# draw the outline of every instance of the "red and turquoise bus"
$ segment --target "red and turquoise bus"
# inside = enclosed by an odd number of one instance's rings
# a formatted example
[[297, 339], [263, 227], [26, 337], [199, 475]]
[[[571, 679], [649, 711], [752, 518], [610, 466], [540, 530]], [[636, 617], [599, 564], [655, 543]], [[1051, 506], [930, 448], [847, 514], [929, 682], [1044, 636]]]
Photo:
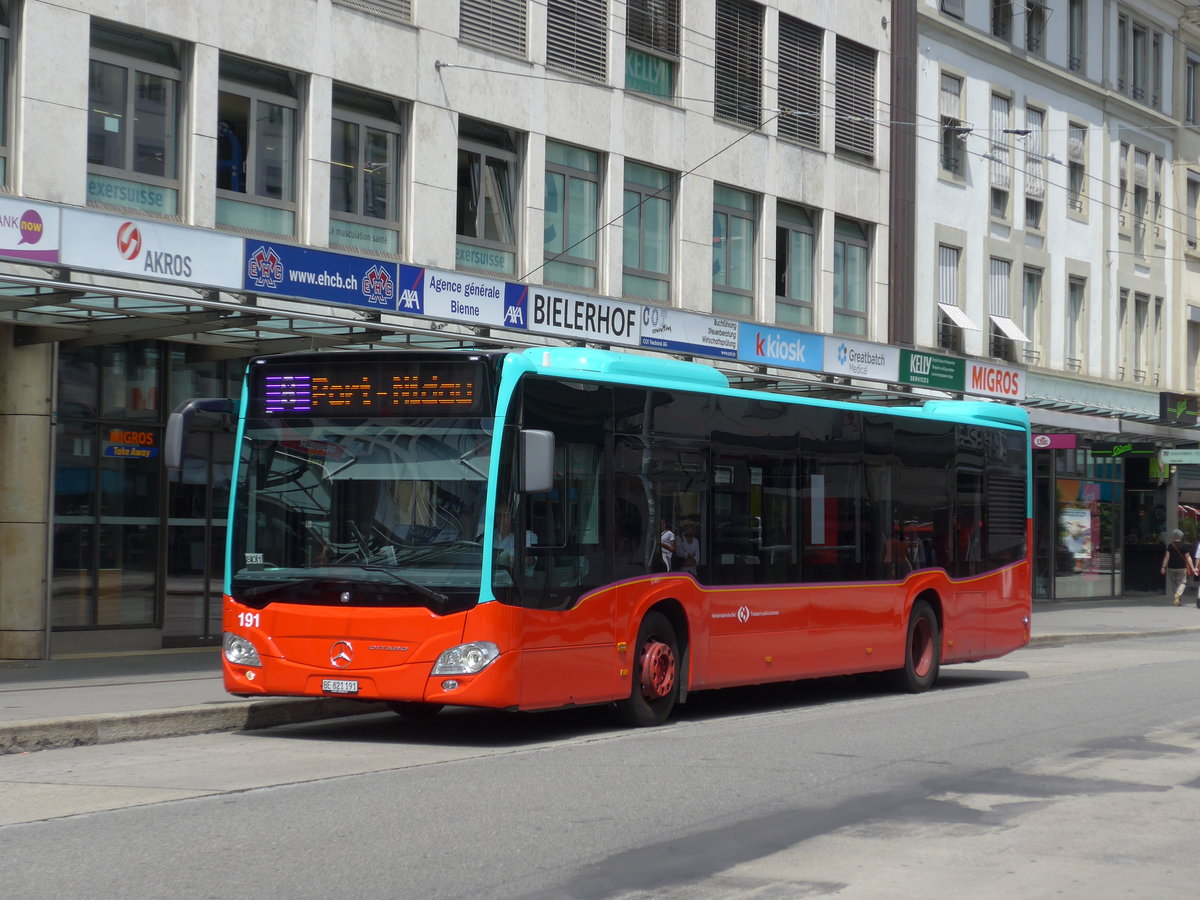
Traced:
[[[884, 672], [905, 691], [933, 686], [941, 665], [998, 657], [1026, 644], [1030, 635], [1030, 439], [1025, 411], [1001, 403], [943, 400], [890, 407], [732, 388], [726, 376], [704, 364], [564, 346], [518, 351], [401, 351], [325, 352], [252, 359], [237, 413], [237, 447], [224, 592], [224, 680], [232, 694], [348, 697], [387, 702], [401, 714], [426, 715], [449, 705], [526, 711], [613, 703], [633, 725], [659, 724], [694, 691], [855, 673]], [[200, 400], [174, 414], [168, 437], [168, 465], [178, 466], [189, 415], [221, 404]]]

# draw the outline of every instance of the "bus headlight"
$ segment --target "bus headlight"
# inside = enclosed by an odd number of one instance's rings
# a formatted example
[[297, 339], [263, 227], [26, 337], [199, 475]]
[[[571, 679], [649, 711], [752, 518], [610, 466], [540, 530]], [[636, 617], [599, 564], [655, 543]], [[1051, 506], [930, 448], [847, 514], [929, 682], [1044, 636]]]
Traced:
[[472, 675], [481, 671], [497, 659], [500, 654], [498, 646], [491, 642], [479, 641], [459, 645], [443, 652], [433, 666], [432, 675]]
[[248, 639], [232, 633], [226, 632], [224, 636], [223, 647], [226, 660], [236, 665], [261, 667], [262, 663], [255, 647]]

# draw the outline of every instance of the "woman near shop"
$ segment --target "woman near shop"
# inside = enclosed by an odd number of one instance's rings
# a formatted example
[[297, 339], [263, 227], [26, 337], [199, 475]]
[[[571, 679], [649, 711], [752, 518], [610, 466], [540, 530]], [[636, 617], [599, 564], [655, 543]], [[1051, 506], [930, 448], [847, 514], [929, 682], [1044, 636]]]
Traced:
[[1174, 605], [1178, 607], [1181, 603], [1181, 597], [1185, 588], [1188, 575], [1195, 574], [1195, 567], [1191, 553], [1182, 542], [1184, 536], [1182, 531], [1175, 529], [1172, 534], [1172, 542], [1167, 546], [1162, 563], [1161, 572], [1167, 576], [1168, 587], [1173, 596]]

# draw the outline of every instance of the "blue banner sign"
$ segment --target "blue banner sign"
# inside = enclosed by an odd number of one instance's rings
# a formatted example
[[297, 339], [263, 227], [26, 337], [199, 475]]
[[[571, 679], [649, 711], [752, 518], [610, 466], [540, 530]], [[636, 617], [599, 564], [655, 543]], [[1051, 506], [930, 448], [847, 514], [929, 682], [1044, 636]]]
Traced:
[[823, 367], [824, 340], [822, 336], [776, 328], [747, 322], [740, 322], [738, 332], [738, 360], [746, 363], [784, 367], [798, 370], [821, 371]]
[[253, 292], [391, 312], [400, 311], [397, 264], [320, 250], [302, 248], [268, 242], [247, 240], [243, 288]]

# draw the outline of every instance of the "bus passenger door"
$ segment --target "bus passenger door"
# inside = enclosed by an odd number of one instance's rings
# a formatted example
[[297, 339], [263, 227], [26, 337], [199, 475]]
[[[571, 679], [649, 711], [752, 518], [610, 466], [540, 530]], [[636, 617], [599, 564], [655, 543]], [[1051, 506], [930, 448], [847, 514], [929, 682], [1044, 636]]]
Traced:
[[525, 548], [513, 577], [517, 582], [523, 650], [521, 707], [542, 708], [612, 700], [617, 674], [611, 593], [599, 590], [609, 580], [605, 558], [608, 541], [605, 493], [607, 480], [606, 434], [611, 428], [611, 393], [607, 388], [532, 378], [524, 386], [523, 427], [550, 430], [556, 435], [553, 487], [549, 492], [521, 496], [523, 510], [516, 533], [525, 535]]

